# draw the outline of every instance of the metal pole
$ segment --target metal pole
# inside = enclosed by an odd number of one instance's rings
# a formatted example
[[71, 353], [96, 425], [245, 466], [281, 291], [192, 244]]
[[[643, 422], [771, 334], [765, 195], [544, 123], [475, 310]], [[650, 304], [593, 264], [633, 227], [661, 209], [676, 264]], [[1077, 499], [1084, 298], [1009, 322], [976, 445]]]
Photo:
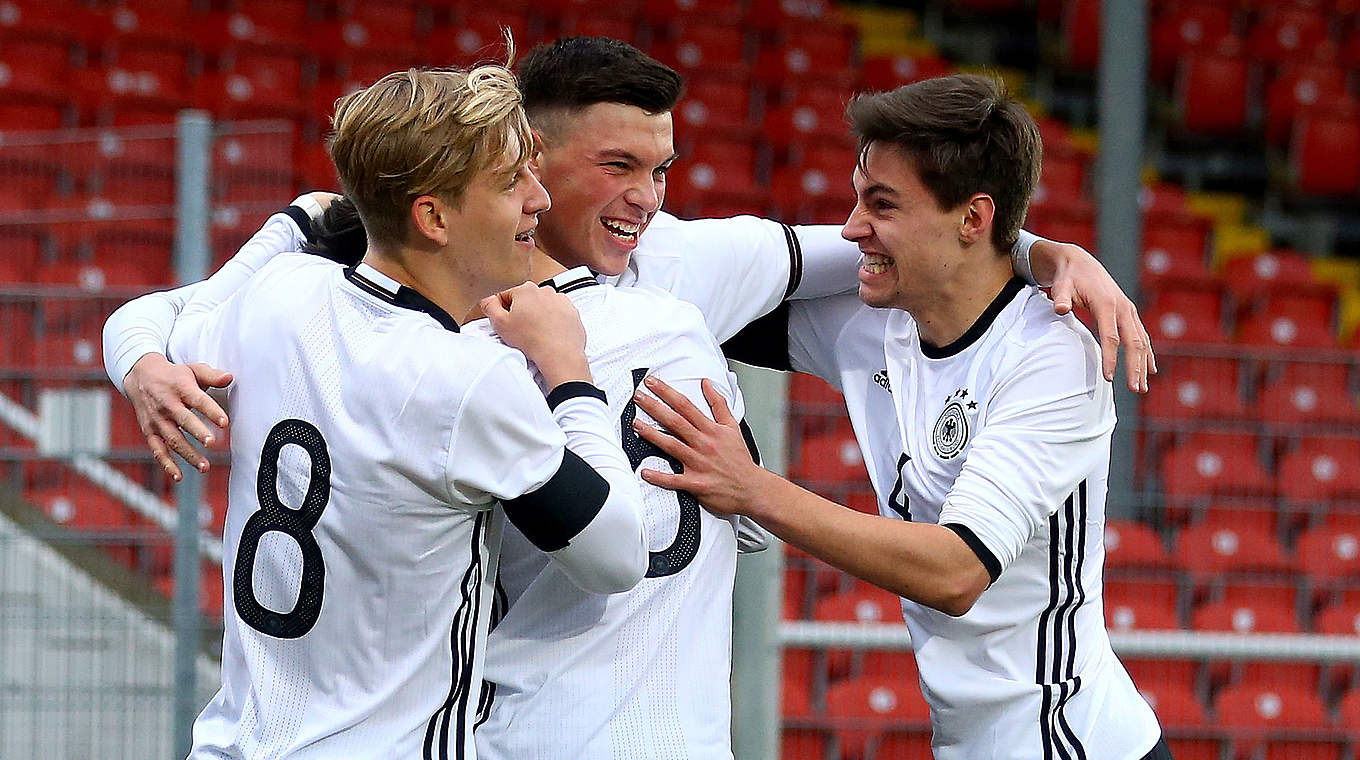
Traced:
[[[199, 708], [196, 693], [196, 666], [200, 636], [199, 601], [200, 557], [199, 534], [199, 514], [203, 499], [203, 481], [197, 470], [184, 466], [184, 479], [177, 486], [178, 518], [175, 538], [174, 571], [175, 580], [172, 616], [175, 634], [175, 669], [173, 728], [175, 757], [184, 758], [191, 748], [193, 721]], [[176, 129], [176, 240], [174, 260], [178, 280], [183, 284], [206, 278], [210, 261], [209, 230], [209, 181], [212, 129], [209, 114], [201, 111], [183, 111], [178, 115]]]
[[[1101, 135], [1096, 188], [1098, 250], [1106, 267], [1135, 303], [1139, 298], [1139, 266], [1142, 222], [1139, 201], [1146, 112], [1147, 74], [1147, 0], [1106, 0], [1102, 6], [1102, 50], [1099, 73], [1099, 130]], [[1118, 378], [1115, 383], [1115, 397], [1119, 418], [1112, 443], [1107, 512], [1112, 517], [1131, 518], [1137, 505], [1134, 478], [1135, 434], [1139, 426], [1138, 400]]]
[[[771, 547], [763, 552], [740, 556], [738, 564], [734, 598], [733, 659], [732, 688], [733, 698], [733, 753], [739, 760], [775, 760], [779, 757], [781, 650], [779, 632], [784, 558], [782, 543], [773, 538]], [[746, 404], [746, 418], [756, 439], [764, 466], [777, 473], [785, 473], [787, 402], [787, 378], [786, 374], [733, 363]]]

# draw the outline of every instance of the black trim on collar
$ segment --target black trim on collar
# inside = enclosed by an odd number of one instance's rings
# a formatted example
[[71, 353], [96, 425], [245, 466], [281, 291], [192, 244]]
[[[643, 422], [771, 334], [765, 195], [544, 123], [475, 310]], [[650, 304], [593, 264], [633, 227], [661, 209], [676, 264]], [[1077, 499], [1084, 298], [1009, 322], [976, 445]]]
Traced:
[[278, 212], [286, 215], [296, 223], [306, 239], [310, 242], [314, 241], [313, 223], [309, 214], [298, 206], [290, 205]]
[[583, 266], [573, 268], [552, 277], [539, 283], [540, 287], [549, 287], [560, 293], [567, 293], [587, 287], [600, 284], [596, 278], [597, 276], [587, 268]]
[[1022, 278], [1012, 277], [974, 323], [957, 339], [944, 347], [936, 347], [922, 339], [920, 345], [923, 354], [929, 359], [941, 359], [953, 356], [963, 351], [979, 339], [992, 324], [1000, 313], [1020, 291], [1029, 285]]
[[432, 317], [444, 328], [453, 332], [460, 332], [459, 325], [445, 310], [417, 291], [401, 284], [394, 292], [358, 271], [359, 266], [367, 266], [361, 263], [344, 268], [345, 277], [356, 286], [375, 297], [397, 306], [422, 312]]
[[780, 223], [785, 235], [790, 257], [790, 275], [784, 298], [787, 299], [792, 296], [801, 283], [803, 275], [803, 256], [800, 242], [794, 230], [789, 225]]

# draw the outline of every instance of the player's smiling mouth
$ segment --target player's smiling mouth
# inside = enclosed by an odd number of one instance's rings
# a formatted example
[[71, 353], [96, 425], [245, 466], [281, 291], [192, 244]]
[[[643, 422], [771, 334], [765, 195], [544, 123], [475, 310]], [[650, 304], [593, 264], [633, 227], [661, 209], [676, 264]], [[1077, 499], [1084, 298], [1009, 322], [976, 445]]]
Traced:
[[600, 221], [606, 230], [613, 236], [623, 242], [632, 243], [637, 240], [642, 224], [638, 222], [632, 222], [616, 219], [601, 217]]
[[890, 270], [894, 265], [893, 260], [889, 257], [878, 254], [864, 252], [861, 256], [861, 268], [865, 271], [872, 274], [881, 274]]

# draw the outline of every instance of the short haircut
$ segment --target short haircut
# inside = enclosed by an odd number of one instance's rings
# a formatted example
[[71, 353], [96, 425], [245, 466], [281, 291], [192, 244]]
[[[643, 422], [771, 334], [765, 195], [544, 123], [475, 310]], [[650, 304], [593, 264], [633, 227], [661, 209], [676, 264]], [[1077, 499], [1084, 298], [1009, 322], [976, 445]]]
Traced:
[[313, 224], [310, 238], [303, 248], [305, 252], [322, 256], [350, 267], [361, 261], [367, 249], [367, 236], [354, 203], [347, 195], [333, 200], [320, 217]]
[[422, 195], [433, 195], [455, 204], [459, 202], [473, 175], [482, 170], [525, 163], [533, 151], [532, 138], [513, 73], [501, 65], [483, 65], [469, 71], [454, 69], [427, 70], [411, 69], [388, 74], [370, 86], [337, 100], [329, 147], [346, 196], [353, 200], [371, 242], [385, 245], [400, 244], [406, 234], [411, 201]]
[[861, 95], [852, 100], [846, 112], [858, 142], [861, 168], [871, 145], [881, 143], [896, 146], [907, 154], [919, 178], [943, 210], [956, 207], [978, 192], [992, 196], [996, 209], [991, 239], [1001, 253], [1011, 250], [1024, 221], [1031, 196], [1038, 182], [1042, 161], [1042, 144], [1036, 123], [1022, 105], [1010, 98], [1003, 83], [993, 77], [958, 74], [915, 82], [889, 92]]
[[573, 36], [535, 47], [522, 60], [518, 68], [526, 110], [536, 126], [545, 113], [558, 109], [577, 110], [599, 103], [616, 103], [637, 107], [651, 114], [669, 112], [674, 108], [682, 93], [682, 79], [678, 73], [630, 44], [606, 37]]

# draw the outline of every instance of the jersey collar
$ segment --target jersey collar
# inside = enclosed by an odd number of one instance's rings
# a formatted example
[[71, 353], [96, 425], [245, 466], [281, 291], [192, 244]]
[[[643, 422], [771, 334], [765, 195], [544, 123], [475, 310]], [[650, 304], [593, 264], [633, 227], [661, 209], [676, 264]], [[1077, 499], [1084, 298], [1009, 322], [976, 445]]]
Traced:
[[414, 289], [404, 286], [365, 263], [361, 262], [344, 270], [345, 277], [357, 287], [373, 296], [393, 305], [426, 313], [446, 329], [456, 333], [460, 331], [457, 323], [447, 312], [432, 301]]
[[961, 337], [943, 347], [936, 347], [922, 340], [920, 341], [921, 353], [930, 359], [942, 359], [954, 356], [966, 349], [978, 340], [989, 329], [1001, 312], [1027, 284], [1024, 280], [1018, 277], [1012, 277], [979, 317]]
[[597, 276], [585, 266], [579, 266], [561, 273], [540, 283], [540, 287], [550, 287], [560, 293], [568, 293], [572, 291], [600, 284], [596, 278]]

